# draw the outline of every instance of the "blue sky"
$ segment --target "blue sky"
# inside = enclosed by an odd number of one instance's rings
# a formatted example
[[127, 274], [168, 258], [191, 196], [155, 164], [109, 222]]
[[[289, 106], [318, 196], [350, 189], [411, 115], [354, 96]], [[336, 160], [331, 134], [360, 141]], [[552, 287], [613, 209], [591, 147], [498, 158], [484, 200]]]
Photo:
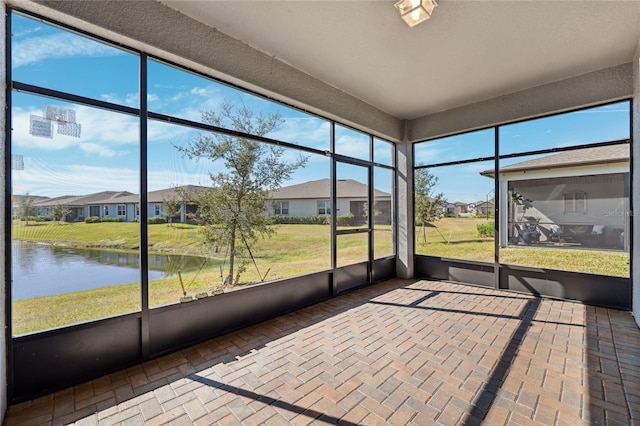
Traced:
[[[500, 155], [618, 140], [629, 138], [630, 111], [628, 101], [595, 108], [503, 126], [499, 129]], [[494, 129], [488, 129], [417, 144], [415, 148], [415, 164], [426, 165], [494, 156]], [[435, 192], [443, 192], [448, 201], [472, 202], [487, 199], [487, 194], [495, 188], [493, 180], [482, 176], [478, 173], [494, 168], [493, 161], [464, 164], [431, 169], [431, 173], [439, 179]], [[529, 156], [525, 158], [514, 158], [501, 160], [501, 167], [534, 158]]]
[[[139, 193], [139, 125], [136, 117], [19, 93], [13, 93], [13, 153], [24, 157], [24, 169], [12, 172], [13, 193], [51, 196], [84, 194], [106, 190], [123, 190]], [[139, 58], [135, 55], [15, 14], [12, 21], [12, 70], [13, 80], [132, 107], [139, 106]], [[329, 149], [330, 125], [327, 121], [151, 60], [148, 66], [148, 110], [196, 121], [201, 120], [201, 110], [216, 110], [225, 100], [265, 114], [280, 113], [284, 123], [268, 137], [323, 150]], [[611, 140], [629, 137], [629, 117], [628, 102], [565, 115], [501, 127], [501, 152], [506, 153]], [[209, 173], [219, 170], [221, 166], [205, 160], [195, 162], [184, 158], [173, 148], [196, 138], [201, 132], [173, 124], [150, 122], [148, 129], [148, 188], [153, 190], [186, 184], [209, 185]], [[416, 163], [427, 164], [489, 156], [493, 155], [493, 131], [487, 130], [420, 144], [416, 148]], [[474, 201], [484, 199], [493, 186], [492, 180], [480, 176], [479, 172], [492, 167], [477, 163], [432, 170], [439, 177], [438, 192], [443, 192], [450, 201]], [[56, 124], [52, 139], [29, 135], [29, 116], [42, 116], [44, 105], [72, 109], [81, 128], [81, 138], [58, 134]], [[368, 136], [338, 125], [336, 129], [336, 152], [365, 160], [369, 156]], [[298, 170], [287, 185], [329, 177], [329, 162], [325, 156], [311, 155], [305, 169]], [[376, 140], [374, 153], [375, 161], [387, 164], [391, 161], [389, 144]], [[390, 191], [390, 180], [385, 177], [376, 181], [376, 188]], [[294, 159], [297, 154], [288, 149], [284, 157]]]

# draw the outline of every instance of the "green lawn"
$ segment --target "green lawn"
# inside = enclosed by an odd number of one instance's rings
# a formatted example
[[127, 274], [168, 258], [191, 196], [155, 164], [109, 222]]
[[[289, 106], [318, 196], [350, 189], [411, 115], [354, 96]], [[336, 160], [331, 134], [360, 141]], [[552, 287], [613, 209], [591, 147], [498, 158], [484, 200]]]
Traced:
[[[140, 295], [139, 284], [108, 286], [97, 289], [17, 301], [13, 303], [13, 334], [21, 334], [140, 310]], [[246, 270], [242, 275], [241, 285], [247, 285], [261, 282], [261, 276], [267, 281], [330, 269], [330, 228], [326, 225], [276, 225], [276, 233], [270, 238], [264, 239], [252, 248], [258, 271], [250, 259], [246, 259]], [[13, 239], [81, 247], [97, 247], [118, 250], [137, 250], [139, 227], [136, 223], [57, 224], [48, 222], [25, 226], [23, 222], [15, 221], [13, 231]], [[212, 253], [199, 236], [198, 226], [179, 224], [173, 226], [163, 225], [149, 225], [149, 252], [156, 253], [189, 254], [211, 259], [214, 263], [223, 261], [224, 253]], [[219, 269], [211, 265], [198, 272], [182, 273], [183, 281], [188, 294], [192, 296], [201, 292], [211, 293], [221, 282]], [[178, 302], [183, 294], [178, 277], [151, 281], [149, 288], [149, 306], [154, 307]], [[366, 260], [365, 233], [338, 236], [339, 265], [343, 265]], [[375, 233], [376, 240], [374, 251], [378, 256], [392, 253], [391, 226], [376, 226]]]
[[[13, 333], [21, 334], [140, 310], [140, 284], [105, 287], [97, 289], [17, 301], [13, 303]], [[278, 225], [272, 238], [261, 240], [253, 250], [259, 274], [251, 260], [247, 259], [246, 270], [242, 275], [241, 286], [261, 282], [261, 277], [268, 281], [325, 270], [330, 267], [330, 228], [326, 225]], [[41, 223], [26, 226], [20, 222], [14, 222], [13, 239], [85, 247], [97, 247], [118, 250], [137, 250], [139, 245], [139, 225], [134, 223], [61, 224]], [[617, 276], [629, 276], [628, 253], [528, 247], [501, 248], [500, 257], [502, 263]], [[422, 239], [422, 228], [416, 227], [416, 253], [435, 256], [493, 262], [493, 238], [481, 238], [477, 236], [476, 225], [487, 220], [470, 218], [445, 218], [436, 223], [435, 227], [426, 227], [426, 245]], [[211, 259], [212, 263], [223, 261], [224, 253], [212, 253], [201, 241], [198, 226], [180, 224], [170, 225], [149, 225], [149, 250], [153, 253], [189, 254]], [[200, 292], [211, 293], [221, 282], [219, 268], [207, 265], [199, 272], [183, 273], [183, 280], [188, 294], [192, 296]], [[338, 235], [338, 264], [343, 265], [366, 260], [366, 234]], [[183, 293], [177, 276], [150, 282], [149, 305], [155, 307], [178, 302]], [[376, 226], [374, 251], [377, 258], [392, 253], [391, 226]]]
[[[506, 264], [606, 275], [629, 277], [629, 253], [614, 251], [585, 250], [564, 248], [525, 246], [500, 248], [500, 262]], [[483, 218], [443, 218], [430, 227], [426, 227], [426, 245], [422, 227], [416, 227], [416, 253], [421, 254], [448, 258], [494, 262], [494, 238], [482, 238], [477, 236], [476, 225], [488, 222]]]

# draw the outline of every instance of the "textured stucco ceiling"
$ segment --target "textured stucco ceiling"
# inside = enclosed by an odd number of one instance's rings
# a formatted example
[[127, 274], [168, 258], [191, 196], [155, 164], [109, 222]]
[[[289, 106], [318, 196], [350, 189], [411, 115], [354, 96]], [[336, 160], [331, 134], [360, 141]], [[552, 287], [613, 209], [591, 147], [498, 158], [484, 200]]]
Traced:
[[640, 36], [640, 1], [517, 1], [441, 1], [430, 20], [413, 28], [407, 27], [400, 19], [391, 1], [215, 1], [161, 0], [168, 6], [297, 68], [398, 118], [411, 119], [632, 61]]

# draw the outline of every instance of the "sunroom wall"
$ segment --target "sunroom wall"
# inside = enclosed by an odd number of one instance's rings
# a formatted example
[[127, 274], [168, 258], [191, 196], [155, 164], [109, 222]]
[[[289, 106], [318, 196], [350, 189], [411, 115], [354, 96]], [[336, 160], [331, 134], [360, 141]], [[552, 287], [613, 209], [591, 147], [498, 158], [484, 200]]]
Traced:
[[40, 14], [91, 33], [126, 45], [242, 87], [291, 105], [392, 141], [400, 141], [402, 134], [402, 121], [346, 93], [216, 30], [186, 16], [156, 1], [136, 1], [124, 2], [102, 1], [81, 2], [75, 1], [42, 1], [36, 2], [10, 1], [15, 7]]
[[[402, 240], [412, 241], [408, 224], [412, 223], [411, 176], [412, 163], [410, 142], [440, 136], [613, 100], [634, 96], [633, 133], [634, 139], [640, 137], [640, 111], [637, 106], [640, 95], [640, 57], [637, 53], [633, 63], [625, 64], [555, 83], [420, 118], [407, 123], [389, 115], [318, 80], [186, 17], [154, 1], [134, 2], [103, 2], [44, 1], [36, 3], [15, 2], [16, 6], [30, 10], [109, 38], [120, 41], [201, 71], [207, 72], [294, 105], [400, 143], [398, 159], [398, 196], [399, 200], [398, 227]], [[6, 406], [5, 362], [0, 362], [0, 415]], [[410, 248], [400, 249], [398, 254], [406, 263], [406, 270], [399, 274], [408, 277], [412, 276], [412, 255]], [[636, 283], [634, 295], [634, 312], [636, 319], [640, 318], [640, 288]], [[636, 249], [632, 264], [635, 278], [640, 278], [639, 268], [635, 266], [640, 250]], [[4, 278], [6, 256], [1, 256], [0, 276]], [[634, 143], [634, 164], [640, 157], [640, 152]], [[5, 354], [3, 338], [0, 342], [0, 353]], [[634, 229], [639, 229], [640, 222], [634, 217]], [[639, 203], [638, 197], [634, 197], [634, 206]], [[3, 66], [2, 81], [5, 82]], [[0, 127], [5, 127], [3, 118]], [[0, 319], [4, 323], [4, 312]]]
[[[640, 237], [640, 220], [637, 213], [631, 215], [632, 219], [632, 227], [633, 233], [636, 237], [633, 241], [633, 247], [631, 263], [631, 276], [633, 288], [632, 301], [632, 312], [637, 323], [640, 327]], [[633, 63], [632, 83], [633, 87], [632, 124], [632, 141], [640, 141], [640, 42], [636, 51]], [[632, 199], [631, 203], [633, 212], [640, 212], [640, 197], [634, 188], [640, 187], [640, 173], [632, 173]], [[632, 161], [631, 170], [640, 170], [640, 148], [638, 142], [632, 144]]]

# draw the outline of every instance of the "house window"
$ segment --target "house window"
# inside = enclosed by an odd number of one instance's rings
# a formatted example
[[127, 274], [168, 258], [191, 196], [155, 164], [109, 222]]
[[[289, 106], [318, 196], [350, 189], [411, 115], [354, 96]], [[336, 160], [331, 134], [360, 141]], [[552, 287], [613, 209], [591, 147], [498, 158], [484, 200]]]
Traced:
[[125, 205], [117, 205], [117, 212], [118, 216], [126, 216], [126, 212]]
[[273, 205], [274, 211], [274, 215], [288, 215], [289, 213], [289, 202], [287, 201], [275, 201]]
[[331, 206], [330, 201], [326, 200], [321, 200], [323, 201], [318, 201], [318, 215], [326, 215], [331, 214]]
[[160, 216], [162, 212], [161, 211], [161, 205], [159, 204], [155, 204], [155, 210], [154, 212], [155, 216]]
[[104, 205], [104, 217], [109, 216], [109, 205]]
[[563, 194], [564, 206], [564, 214], [586, 214], [586, 193], [582, 191], [573, 191]]
[[138, 203], [135, 207], [135, 215], [137, 218], [140, 214], [140, 207]]

